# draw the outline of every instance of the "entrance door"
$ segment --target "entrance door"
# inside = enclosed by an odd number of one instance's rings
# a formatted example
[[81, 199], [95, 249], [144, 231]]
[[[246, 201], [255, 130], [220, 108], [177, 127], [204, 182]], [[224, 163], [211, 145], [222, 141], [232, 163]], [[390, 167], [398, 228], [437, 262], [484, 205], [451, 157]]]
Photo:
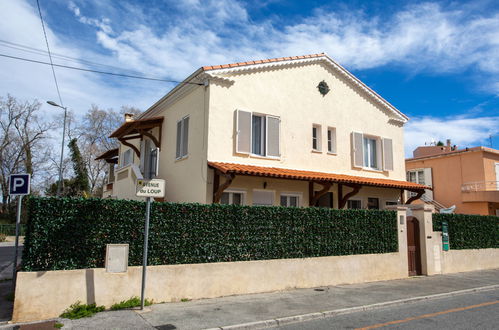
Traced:
[[409, 216], [407, 218], [407, 233], [408, 255], [408, 260], [409, 276], [422, 275], [421, 267], [420, 238], [419, 225], [419, 221], [415, 217]]

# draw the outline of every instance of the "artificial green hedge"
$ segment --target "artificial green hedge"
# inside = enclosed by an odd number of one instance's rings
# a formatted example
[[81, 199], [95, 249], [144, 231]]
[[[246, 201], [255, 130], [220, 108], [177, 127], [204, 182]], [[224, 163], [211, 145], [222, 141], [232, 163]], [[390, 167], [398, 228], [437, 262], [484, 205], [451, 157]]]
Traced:
[[[163, 203], [153, 203], [151, 214], [148, 263], [152, 265], [197, 263], [310, 257], [340, 255], [394, 252], [398, 250], [396, 213], [392, 211], [354, 210], [339, 210], [319, 208], [253, 207], [248, 206]], [[142, 261], [143, 235], [145, 203], [136, 201], [103, 199], [36, 198], [29, 199], [29, 217], [23, 257], [23, 269], [27, 271], [91, 268], [104, 266], [106, 243], [129, 243], [129, 265], [140, 265]]]
[[495, 216], [467, 215], [463, 214], [433, 214], [433, 231], [442, 231], [442, 221], [448, 221], [449, 239], [449, 245], [450, 249], [469, 249], [492, 248], [499, 248], [499, 217]]

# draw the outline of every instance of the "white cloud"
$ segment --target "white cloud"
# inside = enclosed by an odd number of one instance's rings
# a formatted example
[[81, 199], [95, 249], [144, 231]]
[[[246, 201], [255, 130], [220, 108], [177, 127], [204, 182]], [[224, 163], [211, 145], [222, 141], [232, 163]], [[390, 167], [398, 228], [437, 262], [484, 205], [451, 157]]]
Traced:
[[440, 141], [444, 142], [448, 139], [451, 139], [453, 145], [457, 145], [459, 148], [472, 147], [483, 145], [488, 145], [487, 141], [490, 135], [497, 135], [499, 132], [499, 116], [491, 117], [474, 117], [462, 116], [460, 117], [449, 117], [445, 118], [427, 117], [414, 117], [406, 124], [405, 131], [405, 151], [406, 157], [412, 157], [412, 151], [417, 147], [425, 144], [425, 142]]

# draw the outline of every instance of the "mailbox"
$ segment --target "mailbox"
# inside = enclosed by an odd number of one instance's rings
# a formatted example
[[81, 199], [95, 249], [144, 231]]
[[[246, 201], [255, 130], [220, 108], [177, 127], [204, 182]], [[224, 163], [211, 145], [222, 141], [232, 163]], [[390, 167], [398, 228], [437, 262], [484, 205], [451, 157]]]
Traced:
[[442, 237], [443, 251], [448, 251], [449, 249], [449, 241], [448, 226], [448, 222], [446, 221], [442, 221]]

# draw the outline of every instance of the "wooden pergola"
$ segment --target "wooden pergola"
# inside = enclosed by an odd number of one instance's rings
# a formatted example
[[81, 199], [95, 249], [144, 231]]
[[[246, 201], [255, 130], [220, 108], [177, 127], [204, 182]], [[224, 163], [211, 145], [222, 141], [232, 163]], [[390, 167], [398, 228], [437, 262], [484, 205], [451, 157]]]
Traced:
[[[149, 138], [154, 143], [157, 148], [161, 148], [162, 129], [162, 125], [164, 120], [163, 116], [160, 117], [154, 117], [127, 121], [124, 123], [109, 136], [111, 138], [117, 138], [122, 144], [131, 148], [135, 152], [138, 157], [140, 157], [140, 151], [137, 147], [127, 141], [134, 139], [142, 139], [144, 135]], [[159, 132], [158, 136], [153, 135], [150, 131], [155, 128], [159, 128]]]
[[[333, 184], [338, 184], [338, 204], [340, 209], [344, 207], [349, 199], [359, 193], [363, 186], [400, 189], [400, 199], [403, 204], [410, 204], [421, 197], [424, 193], [426, 189], [433, 189], [430, 187], [411, 182], [388, 179], [371, 178], [329, 173], [278, 168], [217, 162], [208, 162], [208, 166], [214, 169], [213, 203], [219, 203], [221, 199], [223, 192], [230, 186], [236, 175], [276, 178], [294, 180], [307, 181], [309, 184], [309, 205], [315, 205], [320, 198], [327, 193]], [[417, 193], [404, 202], [404, 190]], [[318, 191], [314, 191], [314, 184], [322, 185], [322, 189]], [[343, 194], [343, 187], [348, 187], [352, 189], [349, 193]], [[219, 182], [221, 177], [225, 179], [223, 183]]]

